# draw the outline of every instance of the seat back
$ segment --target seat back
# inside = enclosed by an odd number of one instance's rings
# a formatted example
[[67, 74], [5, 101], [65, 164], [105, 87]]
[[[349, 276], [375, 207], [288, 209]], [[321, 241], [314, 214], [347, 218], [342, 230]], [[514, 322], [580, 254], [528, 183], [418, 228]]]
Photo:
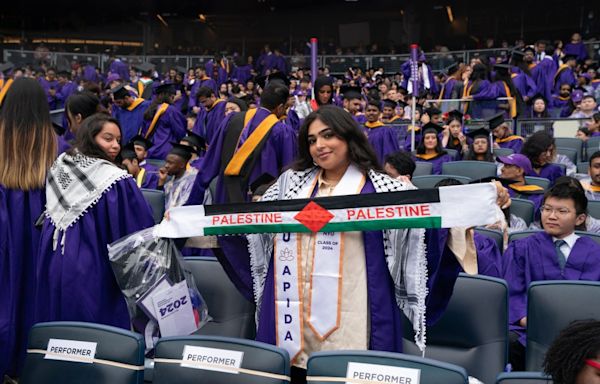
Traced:
[[493, 151], [494, 155], [497, 156], [508, 156], [514, 153], [514, 150], [510, 148], [494, 148]]
[[[445, 312], [436, 324], [428, 327], [427, 332], [427, 347], [425, 351], [426, 357], [455, 364], [464, 367], [470, 376], [473, 376], [486, 383], [493, 382], [499, 372], [503, 371], [507, 363], [508, 347], [508, 288], [505, 280], [479, 275], [473, 276], [461, 274], [457, 280], [447, 308]], [[404, 317], [403, 329], [404, 333], [403, 352], [415, 355], [421, 355], [414, 341], [414, 333], [410, 322]]]
[[417, 188], [422, 189], [434, 188], [437, 183], [442, 180], [449, 178], [453, 178], [459, 181], [463, 184], [468, 184], [471, 180], [470, 178], [458, 175], [429, 175], [423, 176], [413, 177], [411, 181]]
[[[578, 161], [582, 159], [582, 155], [583, 147], [584, 142], [580, 138], [566, 137], [555, 137], [554, 139], [557, 149], [562, 148], [567, 148], [575, 151], [576, 155], [576, 160]], [[572, 160], [575, 164], [577, 162]], [[557, 152], [561, 153], [560, 150]]]
[[147, 157], [146, 161], [147, 163], [155, 166], [159, 168], [163, 167], [165, 163], [165, 160], [159, 159], [148, 159]]
[[553, 384], [552, 378], [548, 376], [541, 372], [521, 372], [517, 371], [515, 372], [506, 372], [499, 374], [496, 380], [496, 384]]
[[566, 328], [572, 321], [592, 319], [600, 320], [600, 282], [582, 281], [540, 281], [530, 284], [528, 292], [527, 325], [526, 370], [531, 371], [537, 371], [541, 369], [546, 351], [562, 329]]
[[525, 176], [525, 184], [537, 185], [545, 189], [546, 191], [550, 186], [550, 180], [546, 178], [537, 177], [533, 176]]
[[587, 162], [578, 162], [577, 165], [577, 173], [584, 174], [588, 174], [589, 167], [589, 163]]
[[446, 148], [444, 149], [451, 158], [452, 160], [460, 160], [458, 159], [457, 159], [458, 153], [458, 151], [453, 149]]
[[195, 356], [197, 362], [212, 364], [216, 363], [209, 359], [215, 356], [222, 357], [226, 368], [233, 367], [287, 377], [290, 377], [290, 359], [287, 351], [272, 345], [250, 340], [246, 340], [214, 336], [189, 336], [181, 337], [161, 338], [156, 345], [153, 384], [168, 384], [172, 383], [185, 384], [210, 383], [215, 384], [283, 384], [289, 382], [282, 378], [278, 379], [268, 378], [243, 372], [235, 373], [219, 371], [210, 366], [182, 367], [181, 360], [189, 356]]
[[526, 199], [516, 198], [511, 199], [510, 213], [516, 216], [521, 218], [525, 221], [528, 227], [534, 220], [535, 204], [531, 201]]
[[561, 170], [561, 171], [563, 175], [566, 175], [566, 170], [567, 166], [565, 164], [559, 163], [553, 163], [551, 164], [557, 166], [562, 169]]
[[206, 301], [212, 320], [200, 329], [197, 333], [203, 335], [234, 337], [248, 339], [253, 339], [255, 335], [255, 305], [244, 298], [230, 280], [220, 264], [215, 258], [207, 257], [186, 257], [185, 261], [193, 276], [199, 291]]
[[[20, 383], [25, 384], [48, 384], [52, 383], [71, 384], [81, 383], [98, 384], [110, 383], [115, 384], [134, 384], [143, 383], [144, 353], [145, 345], [141, 335], [119, 328], [98, 324], [78, 322], [51, 322], [35, 324], [29, 334], [28, 352]], [[54, 358], [64, 358], [66, 352], [70, 358], [81, 359], [77, 361], [58, 360]], [[46, 355], [45, 351], [49, 350], [60, 355]], [[80, 361], [85, 358], [95, 358], [95, 361]]]
[[522, 231], [519, 231], [510, 233], [508, 237], [508, 241], [509, 243], [513, 241], [525, 238], [530, 236], [538, 232], [540, 232], [540, 230], [526, 230]]
[[[420, 383], [467, 384], [468, 380], [467, 374], [464, 368], [451, 364], [437, 361], [430, 359], [396, 353], [373, 351], [328, 351], [312, 353], [308, 360], [307, 367], [307, 377], [331, 377], [346, 378], [347, 376], [349, 363], [357, 363], [395, 367], [410, 368], [420, 370]], [[314, 384], [325, 384], [328, 382], [316, 380], [309, 380]]]
[[150, 206], [154, 220], [155, 224], [161, 223], [165, 212], [165, 196], [163, 191], [150, 189], [140, 189], [145, 199]]
[[576, 164], [579, 155], [578, 151], [572, 148], [557, 147], [557, 153], [567, 156], [572, 163]]
[[468, 177], [474, 180], [489, 177], [497, 177], [497, 167], [494, 162], [476, 161], [456, 161], [454, 162], [447, 162], [442, 164], [442, 174], [458, 175]]
[[600, 136], [593, 136], [595, 137], [590, 137], [586, 142], [586, 151], [587, 157], [583, 160], [588, 160], [596, 151], [600, 150]]
[[584, 236], [588, 237], [596, 242], [600, 244], [600, 234], [592, 232], [579, 231], [575, 231], [576, 234], [580, 236]]
[[433, 164], [428, 162], [425, 162], [417, 161], [415, 170], [412, 176], [414, 177], [427, 175], [431, 175], [432, 171], [432, 168]]
[[589, 215], [597, 219], [600, 219], [600, 200], [588, 200], [588, 205], [587, 210]]
[[504, 248], [504, 242], [503, 233], [497, 230], [489, 229], [482, 227], [475, 227], [475, 232], [479, 234], [487, 237], [495, 241], [499, 251], [502, 253], [502, 252]]

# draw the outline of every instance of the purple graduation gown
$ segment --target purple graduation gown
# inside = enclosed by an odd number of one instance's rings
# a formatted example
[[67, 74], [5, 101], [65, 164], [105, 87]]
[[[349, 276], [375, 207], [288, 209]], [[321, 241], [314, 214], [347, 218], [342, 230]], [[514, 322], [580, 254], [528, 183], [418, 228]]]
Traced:
[[577, 85], [577, 81], [573, 71], [569, 66], [559, 71], [555, 76], [554, 87], [554, 93], [559, 95], [560, 89], [561, 84], [569, 84], [573, 88]]
[[538, 92], [537, 86], [533, 78], [529, 75], [519, 70], [512, 79], [513, 84], [519, 92], [523, 98], [527, 97], [531, 100]]
[[554, 164], [548, 163], [541, 167], [539, 174], [534, 170], [527, 176], [541, 177], [550, 180], [552, 186], [554, 184], [555, 180], [560, 177], [566, 175], [562, 168]]
[[381, 126], [373, 128], [369, 128], [363, 125], [363, 130], [367, 136], [369, 142], [375, 151], [380, 164], [384, 163], [385, 156], [396, 151], [400, 150], [398, 139], [398, 133], [394, 126]]
[[578, 43], [570, 43], [566, 44], [563, 50], [566, 53], [574, 54], [577, 55], [577, 61], [584, 62], [589, 56], [585, 45], [582, 41]]
[[123, 138], [122, 139], [122, 143], [127, 143], [139, 132], [143, 125], [144, 121], [143, 115], [150, 105], [151, 101], [145, 100], [131, 111], [126, 108], [123, 108], [113, 105], [112, 112], [112, 116], [119, 121], [122, 131]]
[[141, 188], [146, 189], [157, 189], [158, 185], [159, 177], [157, 173], [151, 172], [146, 171], [143, 178], [141, 186]]
[[469, 102], [467, 113], [471, 115], [474, 118], [484, 118], [497, 112], [497, 103], [496, 98], [500, 96], [499, 92], [500, 88], [487, 80], [481, 80], [471, 88], [470, 94], [473, 98], [473, 101]]
[[[115, 278], [108, 257], [107, 245], [129, 234], [154, 225], [150, 209], [133, 178], [127, 178], [116, 182], [111, 188], [105, 191], [99, 201], [91, 207], [65, 233], [61, 232], [56, 250], [53, 250], [53, 236], [55, 228], [49, 218], [45, 219], [41, 236], [39, 258], [36, 269], [37, 283], [35, 298], [36, 322], [47, 321], [80, 321], [98, 323], [130, 329], [130, 322], [126, 304]], [[60, 243], [66, 235], [63, 255]]]
[[453, 160], [449, 154], [445, 153], [444, 154], [440, 154], [434, 158], [427, 160], [416, 157], [415, 161], [420, 162], [427, 162], [432, 163], [432, 174], [435, 175], [440, 175], [442, 172], [442, 164], [446, 162], [450, 162], [453, 161]]
[[77, 91], [78, 84], [74, 82], [70, 81], [62, 85], [60, 85], [55, 97], [56, 101], [56, 108], [59, 109], [65, 108], [65, 104], [67, 100], [71, 95]]
[[56, 93], [54, 97], [50, 95], [50, 89], [55, 89], [57, 94], [58, 92], [58, 82], [57, 80], [49, 81], [44, 77], [40, 77], [39, 82], [43, 89], [46, 95], [50, 110], [58, 109], [57, 108], [57, 106]]
[[[402, 88], [408, 89], [408, 84], [411, 79], [411, 61], [409, 60], [402, 64], [401, 69], [402, 74], [403, 72], [403, 80], [401, 84]], [[439, 91], [438, 86], [434, 78], [434, 73], [429, 65], [423, 62], [422, 66], [423, 65], [428, 67], [429, 88], [428, 90], [431, 94], [436, 95]], [[423, 80], [420, 75], [418, 81], [418, 94], [422, 94], [425, 90], [425, 84]]]
[[[187, 121], [183, 114], [174, 107], [170, 105], [157, 121], [154, 131], [150, 138], [154, 145], [148, 149], [147, 157], [154, 159], [165, 159], [172, 147], [171, 143], [174, 142], [178, 143], [187, 133]], [[145, 135], [148, 130], [152, 120], [144, 120], [141, 134]]]
[[441, 89], [439, 98], [440, 97], [443, 99], [451, 99], [452, 97], [452, 93], [457, 82], [457, 80], [453, 78], [449, 78], [444, 84]]
[[197, 93], [200, 87], [205, 86], [212, 89], [215, 93], [215, 96], [219, 94], [217, 83], [210, 77], [207, 77], [203, 79], [195, 79], [190, 91], [189, 103], [188, 106], [190, 110], [195, 106], [198, 106], [197, 97]]
[[232, 75], [232, 79], [237, 79], [239, 83], [245, 85], [250, 78], [252, 78], [251, 72], [252, 68], [252, 66], [248, 64], [242, 66], [238, 66], [233, 69]]
[[[394, 295], [394, 283], [389, 273], [384, 254], [382, 231], [363, 231], [364, 248], [369, 250], [365, 255], [367, 275], [367, 287], [370, 322], [369, 337], [369, 350], [402, 352], [402, 339], [401, 312], [397, 305]], [[426, 238], [428, 273], [427, 285], [429, 292], [426, 302], [427, 307], [426, 318], [428, 326], [434, 324], [441, 316], [446, 308], [461, 267], [455, 257], [446, 245], [448, 231], [444, 229], [426, 230]], [[247, 242], [245, 237], [235, 236], [226, 236], [218, 239], [223, 252], [217, 252], [217, 257], [232, 281], [244, 297], [250, 301], [254, 301]], [[276, 345], [273, 263], [271, 258], [262, 296], [256, 340]], [[368, 179], [360, 193], [374, 193], [375, 189]]]
[[211, 142], [225, 117], [225, 108], [227, 103], [224, 101], [220, 101], [209, 110], [202, 107], [199, 113], [192, 129], [192, 132], [204, 138], [208, 144]]
[[[265, 173], [278, 177], [284, 168], [294, 160], [297, 152], [297, 142], [296, 133], [284, 123], [278, 122], [271, 129], [262, 148], [259, 157], [255, 163], [248, 181], [248, 186]], [[185, 205], [193, 205], [202, 204], [205, 191], [213, 179], [221, 174], [221, 154], [224, 143], [227, 127], [234, 113], [230, 113], [224, 120], [216, 135], [210, 143], [209, 148], [202, 160], [200, 167], [202, 171], [198, 173], [188, 201]], [[248, 129], [242, 133], [239, 145], [242, 145], [247, 138], [271, 112], [263, 108], [259, 108], [249, 123]], [[229, 199], [223, 185], [223, 181], [220, 177], [217, 182], [213, 204], [226, 203]], [[249, 195], [246, 201], [250, 201]]]
[[129, 70], [129, 66], [125, 63], [118, 59], [116, 59], [111, 62], [109, 69], [110, 72], [118, 74], [122, 80], [127, 82], [130, 81]]
[[45, 189], [37, 189], [26, 191], [8, 189], [0, 184], [0, 292], [0, 356], [0, 377], [3, 378], [5, 374], [18, 377], [24, 361], [29, 329], [34, 323], [34, 295], [35, 265], [38, 252], [41, 231], [33, 226], [42, 213], [45, 205]]
[[535, 67], [531, 69], [531, 74], [537, 88], [537, 92], [543, 96], [547, 100], [551, 100], [553, 92], [553, 85], [554, 75], [556, 74], [557, 68], [556, 62], [550, 57], [546, 57], [538, 63], [537, 63]]
[[296, 133], [298, 133], [301, 125], [301, 121], [298, 115], [295, 110], [291, 109], [290, 109], [287, 114], [284, 120], [285, 124], [292, 128]]
[[515, 138], [515, 139], [508, 141], [497, 143], [498, 144], [500, 148], [508, 148], [512, 149], [514, 153], [521, 153], [521, 151], [524, 141], [522, 138]]
[[488, 237], [474, 232], [474, 240], [477, 254], [478, 270], [478, 274], [498, 278], [503, 278], [503, 260], [501, 251], [499, 250], [496, 242]]
[[540, 232], [523, 239], [512, 241], [504, 254], [505, 266], [504, 278], [507, 282], [509, 287], [509, 322], [510, 330], [518, 332], [520, 336], [519, 342], [525, 345], [525, 329], [518, 325], [520, 319], [527, 316], [527, 291], [530, 284], [535, 281], [554, 280], [577, 280], [600, 281], [600, 246], [594, 241], [587, 237], [581, 236], [576, 242], [567, 259], [563, 273], [561, 273], [552, 237], [544, 232]]

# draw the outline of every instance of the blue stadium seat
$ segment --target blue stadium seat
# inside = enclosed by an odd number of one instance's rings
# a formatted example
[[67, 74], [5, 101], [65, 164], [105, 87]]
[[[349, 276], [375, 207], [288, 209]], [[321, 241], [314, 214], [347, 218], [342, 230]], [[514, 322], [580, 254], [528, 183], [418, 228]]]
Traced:
[[583, 160], [588, 160], [596, 151], [600, 150], [600, 136], [594, 136], [596, 137], [591, 137], [586, 141], [586, 145], [585, 146], [587, 155], [585, 159]]
[[[218, 384], [287, 384], [290, 380], [285, 378], [290, 376], [290, 359], [287, 351], [272, 345], [255, 341], [213, 336], [188, 336], [186, 337], [173, 337], [160, 339], [156, 345], [154, 374], [153, 383], [158, 384], [169, 384], [173, 383], [186, 384], [207, 383]], [[208, 348], [229, 351], [243, 352], [240, 369], [281, 376], [280, 378], [268, 378], [248, 373], [241, 372], [237, 374], [206, 369], [206, 367], [181, 367], [181, 361], [185, 346]]]
[[598, 200], [589, 200], [588, 203], [588, 208], [587, 210], [589, 215], [597, 219], [600, 219], [600, 201]]
[[557, 147], [557, 153], [564, 155], [573, 163], [576, 164], [578, 159], [579, 154], [576, 149], [570, 148]]
[[432, 171], [432, 168], [433, 164], [428, 162], [422, 162], [418, 161], [417, 163], [416, 161], [416, 166], [415, 171], [414, 171], [412, 176], [415, 177], [420, 176], [431, 175]]
[[437, 183], [442, 180], [449, 178], [453, 178], [459, 181], [464, 184], [468, 184], [471, 180], [470, 178], [458, 175], [429, 175], [423, 176], [413, 177], [411, 181], [416, 187], [421, 189], [434, 188]]
[[160, 190], [148, 189], [143, 189], [142, 187], [141, 191], [145, 199], [149, 205], [151, 209], [155, 224], [161, 223], [165, 212], [165, 197], [164, 192]]
[[540, 230], [526, 230], [522, 231], [519, 231], [510, 233], [508, 237], [508, 241], [509, 243], [513, 241], [525, 238], [534, 234], [538, 232], [540, 232]]
[[509, 148], [497, 148], [493, 149], [493, 154], [498, 157], [501, 156], [506, 156], [510, 155], [514, 153], [513, 149]]
[[146, 159], [146, 161], [147, 163], [155, 166], [159, 168], [163, 167], [165, 163], [165, 161], [160, 159]]
[[545, 189], [543, 190], [548, 190], [550, 186], [550, 180], [545, 178], [530, 176], [525, 176], [525, 184], [536, 185], [541, 187]]
[[497, 177], [497, 166], [494, 162], [476, 161], [456, 161], [454, 162], [447, 162], [442, 164], [442, 174], [447, 175], [458, 175], [468, 177], [474, 180], [490, 177]]
[[589, 167], [589, 163], [587, 162], [581, 162], [577, 163], [577, 173], [584, 174], [588, 174]]
[[528, 227], [534, 220], [535, 208], [535, 204], [531, 201], [526, 199], [516, 198], [511, 199], [510, 213], [514, 215], [523, 219]]
[[584, 236], [588, 237], [596, 242], [600, 244], [600, 234], [592, 232], [579, 231], [575, 231], [576, 234], [580, 236]]
[[545, 354], [550, 345], [562, 330], [575, 320], [600, 319], [600, 282], [582, 281], [540, 281], [530, 284], [528, 292], [527, 325], [526, 371], [540, 371]]
[[479, 234], [487, 237], [495, 241], [499, 251], [502, 252], [504, 248], [504, 242], [503, 233], [497, 230], [490, 229], [482, 227], [475, 227], [475, 232]]
[[[455, 284], [454, 291], [445, 312], [436, 324], [428, 327], [427, 332], [427, 347], [425, 351], [426, 357], [458, 365], [465, 368], [469, 375], [475, 377], [486, 384], [494, 381], [498, 373], [503, 371], [507, 363], [508, 353], [508, 287], [504, 280], [480, 275], [472, 276], [461, 273]], [[403, 316], [404, 353], [420, 356], [421, 353], [414, 342], [414, 335], [410, 321]]]
[[446, 148], [444, 149], [447, 153], [454, 161], [459, 160], [457, 157], [458, 155], [458, 151], [453, 149]]
[[[77, 384], [81, 383], [92, 384], [143, 384], [144, 354], [145, 344], [141, 335], [119, 328], [98, 324], [78, 322], [49, 322], [36, 324], [30, 331], [28, 347], [28, 351], [22, 376], [19, 382], [23, 384]], [[93, 363], [67, 361], [44, 358], [50, 339], [57, 339], [96, 343], [96, 349]]]
[[506, 372], [498, 375], [496, 380], [496, 384], [553, 384], [552, 378], [548, 376], [541, 372]]
[[[468, 384], [468, 377], [464, 368], [455, 365], [424, 358], [397, 353], [374, 351], [325, 351], [313, 353], [309, 358], [307, 365], [307, 377], [345, 378], [347, 374], [348, 364], [352, 362], [356, 363], [380, 365], [396, 367], [412, 368], [420, 370], [420, 383]], [[313, 384], [326, 384], [329, 382], [316, 380], [308, 380]]]
[[[582, 159], [583, 147], [584, 142], [578, 138], [568, 138], [558, 137], [554, 139], [557, 149], [564, 148], [568, 148], [576, 151], [576, 161], [571, 160], [575, 163]], [[557, 152], [561, 153], [560, 150]]]

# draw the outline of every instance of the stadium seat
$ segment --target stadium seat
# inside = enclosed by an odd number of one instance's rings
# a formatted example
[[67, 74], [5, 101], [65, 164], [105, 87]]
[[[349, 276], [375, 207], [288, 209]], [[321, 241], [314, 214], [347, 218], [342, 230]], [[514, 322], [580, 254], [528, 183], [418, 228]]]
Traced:
[[504, 245], [503, 233], [497, 230], [489, 229], [482, 227], [475, 227], [475, 232], [481, 235], [486, 236], [494, 241], [495, 241], [499, 251], [502, 253], [504, 247], [503, 243]]
[[530, 184], [539, 186], [545, 189], [546, 191], [550, 186], [550, 180], [545, 178], [530, 176], [525, 176], [525, 184]]
[[588, 200], [588, 214], [593, 217], [597, 219], [600, 219], [600, 200]]
[[442, 175], [458, 175], [468, 177], [474, 180], [490, 177], [497, 177], [497, 166], [494, 162], [476, 161], [457, 161], [453, 162], [447, 162], [442, 164]]
[[[185, 384], [207, 383], [216, 384], [283, 384], [289, 382], [290, 370], [290, 359], [287, 351], [272, 345], [255, 341], [214, 336], [189, 336], [185, 337], [160, 338], [156, 345], [154, 374], [153, 383], [158, 384], [168, 384], [172, 383]], [[224, 372], [211, 369], [213, 367], [181, 367], [181, 359], [186, 348], [208, 348], [221, 351], [204, 351], [205, 352], [219, 352], [223, 356], [231, 356], [236, 357], [236, 353], [242, 352], [240, 369], [279, 376], [281, 378], [272, 378], [262, 377], [255, 374], [241, 372], [237, 373]], [[191, 351], [187, 352], [201, 354], [203, 351]]]
[[[119, 328], [98, 324], [78, 322], [49, 322], [34, 325], [29, 334], [28, 351], [22, 376], [19, 382], [23, 384], [74, 384], [78, 383], [95, 384], [134, 384], [143, 383], [144, 355], [145, 344], [141, 335]], [[54, 345], [81, 349], [91, 347], [88, 345], [72, 344], [78, 342], [95, 343], [95, 353], [89, 356], [96, 360], [89, 362], [81, 362], [58, 360], [45, 358], [51, 339], [61, 339], [62, 343]]]
[[[584, 143], [581, 139], [577, 138], [560, 137], [556, 137], [554, 140], [559, 153], [561, 153], [559, 148], [567, 148], [575, 150], [577, 156], [576, 158], [579, 162], [582, 158], [583, 145]], [[577, 161], [572, 161], [575, 163]]]
[[459, 180], [463, 184], [468, 184], [471, 180], [470, 178], [458, 175], [429, 175], [423, 176], [413, 177], [411, 181], [416, 187], [421, 189], [434, 188], [437, 183], [442, 180], [449, 178], [453, 178]]
[[496, 380], [496, 384], [553, 384], [552, 378], [548, 376], [541, 372], [505, 372], [500, 374], [499, 374]]
[[528, 227], [534, 220], [535, 208], [535, 204], [531, 201], [526, 199], [516, 198], [511, 198], [511, 205], [509, 209], [511, 214], [512, 214], [523, 219]]
[[586, 151], [587, 155], [585, 159], [583, 160], [588, 160], [596, 151], [600, 150], [600, 136], [596, 136], [594, 137], [590, 137], [586, 142]]
[[589, 163], [587, 162], [581, 162], [577, 163], [577, 173], [584, 174], [588, 174], [589, 167]]
[[420, 383], [468, 384], [468, 377], [464, 368], [451, 364], [437, 361], [430, 359], [396, 353], [375, 351], [324, 351], [314, 353], [309, 357], [307, 367], [307, 376], [313, 379], [308, 381], [313, 384], [324, 384], [329, 382], [317, 380], [319, 377], [328, 378], [346, 378], [349, 363], [356, 363], [416, 369], [420, 370]]
[[159, 168], [163, 167], [165, 163], [165, 161], [160, 159], [146, 159], [146, 161], [147, 163], [155, 166]]
[[429, 175], [431, 175], [432, 171], [432, 165], [434, 164], [427, 162], [423, 162], [417, 161], [415, 170], [413, 173], [413, 177]]
[[164, 192], [159, 190], [149, 189], [140, 189], [145, 199], [151, 207], [155, 225], [161, 222], [163, 218], [165, 211], [165, 199]]
[[[426, 357], [458, 365], [465, 368], [469, 376], [473, 376], [485, 383], [493, 383], [498, 373], [504, 370], [507, 363], [508, 353], [508, 287], [504, 280], [480, 275], [472, 276], [461, 273], [456, 282], [453, 293], [446, 310], [438, 322], [427, 329], [427, 346], [425, 352]], [[403, 329], [404, 339], [403, 345], [405, 353], [421, 356], [421, 353], [414, 342], [414, 335], [410, 321], [404, 317]]]
[[186, 257], [185, 261], [193, 276], [199, 291], [205, 299], [212, 320], [200, 329], [196, 334], [203, 335], [222, 336], [249, 339], [253, 339], [255, 335], [255, 305], [244, 298], [230, 280], [220, 264], [214, 257]]
[[578, 159], [579, 154], [578, 153], [576, 149], [570, 148], [557, 147], [557, 153], [567, 156], [572, 163], [576, 164]]
[[600, 244], [600, 234], [591, 232], [581, 231], [575, 231], [576, 234], [580, 236], [584, 236], [588, 237], [596, 242]]
[[561, 168], [563, 175], [566, 175], [566, 168], [567, 168], [565, 164], [559, 163], [552, 163], [552, 164], [557, 166]]
[[527, 230], [523, 231], [519, 231], [510, 233], [508, 237], [508, 241], [509, 243], [513, 241], [525, 238], [534, 234], [538, 232], [540, 232], [540, 230]]
[[514, 153], [513, 149], [509, 148], [494, 148], [493, 151], [494, 156], [506, 156], [510, 155]]
[[545, 353], [560, 331], [576, 320], [596, 319], [600, 321], [600, 282], [582, 281], [538, 281], [531, 284], [528, 291], [527, 326], [526, 371], [537, 371], [541, 369]]
[[458, 161], [457, 155], [458, 157], [458, 151], [453, 149], [446, 148], [444, 149], [451, 158], [456, 161], [457, 159]]

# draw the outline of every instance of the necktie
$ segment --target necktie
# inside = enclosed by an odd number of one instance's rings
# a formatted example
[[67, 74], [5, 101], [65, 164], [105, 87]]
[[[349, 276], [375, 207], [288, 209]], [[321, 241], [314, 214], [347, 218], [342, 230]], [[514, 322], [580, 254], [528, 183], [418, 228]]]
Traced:
[[562, 272], [566, 263], [566, 258], [564, 254], [561, 250], [560, 247], [566, 244], [566, 241], [562, 240], [558, 240], [554, 242], [555, 246], [555, 249], [558, 261], [561, 271]]

